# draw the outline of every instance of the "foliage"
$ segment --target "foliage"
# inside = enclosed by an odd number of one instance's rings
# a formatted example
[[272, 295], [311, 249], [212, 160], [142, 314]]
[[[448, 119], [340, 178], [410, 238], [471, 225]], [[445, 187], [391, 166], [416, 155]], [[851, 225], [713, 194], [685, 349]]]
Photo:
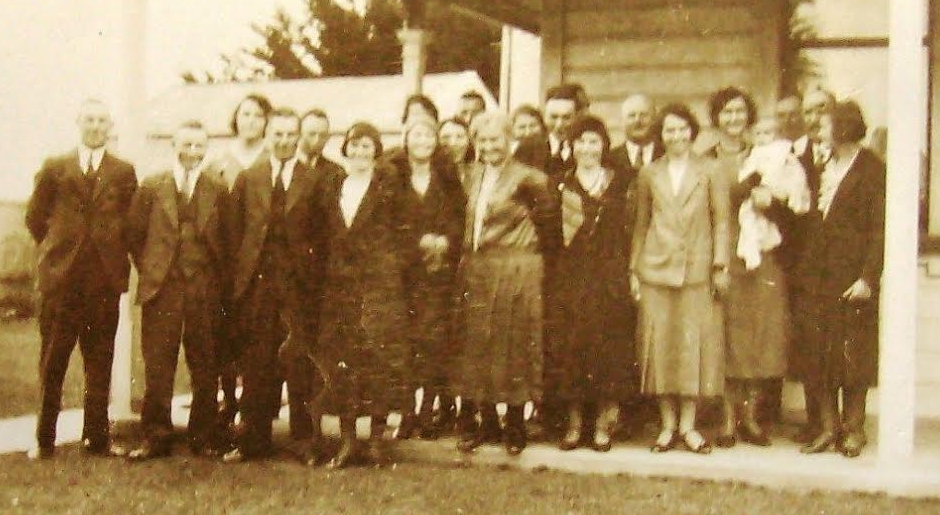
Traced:
[[[397, 35], [404, 23], [405, 14], [401, 0], [372, 0], [364, 3], [361, 8], [341, 0], [308, 0], [306, 16], [296, 19], [280, 9], [271, 21], [263, 24], [255, 24], [251, 27], [264, 40], [261, 44], [220, 56], [223, 65], [220, 73], [188, 71], [181, 76], [185, 82], [240, 82], [279, 79], [298, 79], [325, 76], [359, 76], [396, 74], [401, 72], [401, 48]], [[500, 31], [498, 27], [453, 11], [444, 2], [431, 2], [427, 9], [425, 25], [431, 34], [427, 63], [427, 72], [457, 71], [474, 68], [491, 89], [497, 89], [499, 72], [499, 49]]]
[[782, 96], [803, 91], [807, 83], [821, 76], [818, 63], [811, 59], [802, 48], [803, 43], [816, 37], [816, 29], [812, 21], [806, 14], [805, 6], [812, 4], [813, 0], [787, 0], [786, 5], [787, 11], [785, 15], [788, 25], [788, 31], [782, 43], [781, 58], [781, 73], [779, 91]]

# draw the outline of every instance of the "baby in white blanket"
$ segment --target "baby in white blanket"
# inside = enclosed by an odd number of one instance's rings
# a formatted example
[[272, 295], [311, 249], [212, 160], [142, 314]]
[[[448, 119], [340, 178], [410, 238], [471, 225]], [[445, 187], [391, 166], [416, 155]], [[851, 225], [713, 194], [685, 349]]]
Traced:
[[[756, 172], [761, 176], [759, 186], [768, 189], [772, 197], [786, 204], [788, 208], [796, 214], [806, 213], [810, 206], [810, 197], [804, 169], [792, 152], [792, 145], [790, 141], [777, 138], [776, 121], [771, 118], [763, 118], [754, 125], [754, 147], [738, 172], [738, 180], [743, 181]], [[738, 215], [740, 230], [736, 252], [737, 256], [743, 259], [748, 270], [754, 270], [761, 264], [761, 253], [774, 249], [782, 243], [782, 237], [779, 228], [756, 207], [753, 194], [740, 206]]]

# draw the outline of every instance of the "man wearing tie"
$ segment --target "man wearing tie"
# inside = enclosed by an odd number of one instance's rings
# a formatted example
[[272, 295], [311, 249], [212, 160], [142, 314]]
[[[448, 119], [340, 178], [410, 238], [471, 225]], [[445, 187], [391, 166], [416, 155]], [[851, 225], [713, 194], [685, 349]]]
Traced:
[[[317, 317], [317, 302], [322, 265], [319, 253], [320, 224], [317, 219], [313, 191], [316, 180], [311, 172], [296, 156], [301, 121], [293, 110], [274, 109], [269, 115], [265, 132], [270, 158], [246, 170], [238, 177], [232, 190], [231, 229], [233, 247], [233, 301], [236, 308], [239, 328], [246, 342], [242, 355], [243, 386], [242, 409], [244, 429], [237, 448], [225, 455], [224, 462], [237, 462], [267, 456], [273, 451], [271, 439], [273, 408], [280, 401], [279, 355], [289, 369], [296, 360], [306, 360], [314, 322]], [[313, 446], [303, 450], [302, 461], [312, 464], [317, 459]]]
[[632, 180], [643, 166], [647, 165], [662, 156], [664, 151], [654, 132], [653, 128], [655, 121], [655, 106], [651, 99], [645, 94], [634, 94], [627, 97], [621, 105], [621, 115], [624, 128], [625, 140], [623, 144], [611, 149], [610, 154], [612, 162], [620, 170], [629, 174]]
[[[288, 390], [290, 436], [294, 443], [293, 450], [304, 462], [315, 457], [313, 451], [322, 435], [320, 424], [321, 415], [315, 408], [312, 412], [306, 407], [316, 408], [311, 402], [322, 392], [323, 380], [304, 351], [291, 356], [286, 356], [285, 368]], [[322, 109], [313, 108], [302, 115], [300, 121], [300, 134], [297, 152], [297, 161], [306, 167], [314, 183], [327, 174], [343, 172], [339, 165], [322, 155], [322, 151], [330, 136], [330, 128], [328, 116]], [[311, 317], [309, 329], [311, 335], [316, 334], [317, 317]]]
[[119, 298], [128, 288], [129, 267], [128, 250], [122, 235], [125, 214], [138, 185], [133, 166], [111, 155], [105, 148], [113, 124], [108, 108], [99, 100], [87, 100], [82, 104], [77, 121], [81, 138], [80, 147], [64, 155], [48, 159], [36, 175], [34, 191], [27, 206], [26, 225], [39, 248], [38, 285], [41, 296], [39, 320], [41, 342], [40, 371], [41, 405], [37, 426], [37, 446], [29, 452], [30, 459], [44, 459], [53, 456], [63, 382], [72, 352], [77, 340], [84, 364], [85, 391], [82, 448], [87, 453], [106, 456], [124, 454], [121, 449], [110, 444], [108, 406]]
[[571, 165], [571, 148], [566, 133], [574, 119], [585, 112], [590, 105], [583, 87], [579, 84], [565, 83], [548, 89], [544, 106], [544, 120], [548, 131], [547, 135], [521, 141], [512, 156], [518, 161], [541, 170], [551, 177], [556, 178]]
[[[820, 138], [820, 120], [824, 114], [830, 111], [835, 104], [835, 99], [832, 93], [823, 89], [815, 89], [805, 94], [802, 103], [802, 115], [805, 134], [794, 141], [793, 152], [798, 158], [806, 173], [807, 182], [813, 199], [818, 197], [821, 173], [832, 154], [832, 148]], [[794, 222], [791, 228], [784, 227], [784, 244], [778, 252], [786, 274], [791, 277], [795, 272], [797, 256], [801, 255], [803, 243], [802, 235], [806, 234], [805, 219], [801, 217]], [[814, 396], [808, 395], [804, 386], [804, 393], [807, 422], [795, 436], [794, 440], [799, 443], [809, 443], [821, 431], [820, 408]], [[795, 288], [793, 288], [789, 299], [791, 307], [795, 307]], [[793, 277], [788, 283], [794, 284], [797, 278]], [[795, 380], [803, 381], [807, 378], [794, 377]], [[791, 348], [798, 349], [799, 345], [792, 345]], [[787, 238], [788, 234], [794, 237]]]
[[228, 187], [217, 175], [203, 172], [209, 135], [199, 121], [191, 121], [179, 126], [173, 138], [174, 165], [172, 170], [154, 175], [145, 180], [134, 197], [128, 214], [127, 239], [139, 276], [137, 299], [142, 308], [141, 343], [145, 367], [146, 388], [141, 416], [145, 439], [142, 445], [130, 453], [129, 459], [137, 461], [170, 455], [172, 441], [171, 401], [179, 350], [182, 342], [191, 379], [193, 394], [188, 427], [189, 446], [193, 454], [211, 456], [218, 452], [220, 434], [217, 419], [216, 378], [218, 374], [216, 358], [216, 337], [220, 328], [223, 287], [226, 282], [225, 264], [228, 258], [224, 224]]

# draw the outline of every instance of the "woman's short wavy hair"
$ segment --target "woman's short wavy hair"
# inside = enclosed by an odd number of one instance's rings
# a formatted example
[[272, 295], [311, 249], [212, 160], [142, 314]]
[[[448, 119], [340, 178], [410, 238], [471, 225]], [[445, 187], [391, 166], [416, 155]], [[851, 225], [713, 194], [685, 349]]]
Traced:
[[856, 143], [862, 140], [866, 136], [868, 127], [867, 128], [862, 111], [858, 103], [853, 100], [846, 100], [835, 103], [829, 114], [832, 122], [832, 138], [834, 144], [847, 143], [852, 142]]
[[749, 127], [757, 120], [757, 107], [752, 97], [745, 91], [736, 87], [731, 86], [720, 89], [712, 94], [708, 101], [709, 109], [709, 118], [713, 127], [718, 128], [718, 119], [720, 111], [731, 101], [740, 98], [744, 101], [748, 115], [747, 127]]
[[256, 93], [252, 93], [245, 96], [236, 106], [232, 113], [230, 120], [230, 129], [233, 135], [238, 136], [237, 118], [239, 110], [243, 104], [250, 101], [255, 103], [261, 109], [266, 125], [266, 121], [271, 111], [273, 110], [273, 106], [269, 100], [264, 96]]
[[382, 154], [383, 150], [380, 133], [375, 126], [367, 122], [356, 122], [346, 131], [341, 148], [341, 156], [348, 157], [347, 148], [350, 142], [362, 138], [368, 138], [373, 141], [376, 149], [375, 156], [377, 158]]

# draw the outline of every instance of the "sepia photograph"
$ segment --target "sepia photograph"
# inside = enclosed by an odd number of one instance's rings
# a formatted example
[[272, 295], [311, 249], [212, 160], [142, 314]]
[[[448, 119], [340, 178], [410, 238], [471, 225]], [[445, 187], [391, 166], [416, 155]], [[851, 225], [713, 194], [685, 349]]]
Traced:
[[0, 8], [0, 257], [0, 506], [2, 513], [409, 514], [665, 514], [940, 514], [940, 176], [940, 58], [940, 0], [8, 0]]

